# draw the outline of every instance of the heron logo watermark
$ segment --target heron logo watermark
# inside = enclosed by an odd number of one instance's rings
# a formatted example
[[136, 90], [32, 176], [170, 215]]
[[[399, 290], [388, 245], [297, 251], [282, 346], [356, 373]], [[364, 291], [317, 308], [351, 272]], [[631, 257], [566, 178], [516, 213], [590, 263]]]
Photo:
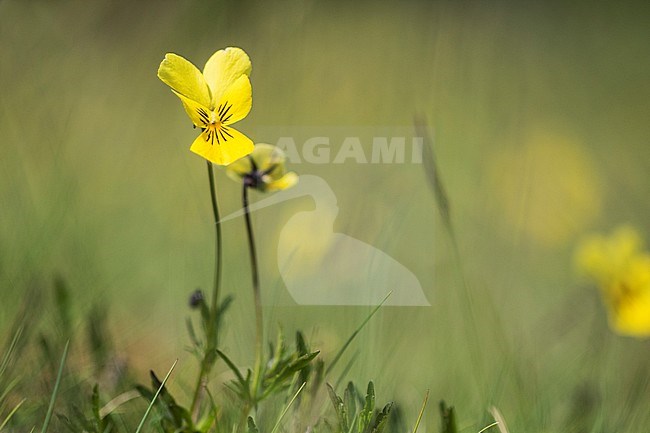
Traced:
[[[324, 178], [304, 173], [293, 188], [277, 192], [266, 198], [251, 204], [249, 208], [250, 212], [302, 197], [310, 197], [315, 204], [312, 210], [295, 212], [280, 230], [277, 252], [278, 270], [288, 292], [298, 305], [380, 305], [385, 299], [385, 305], [402, 306], [430, 306], [429, 302], [416, 275], [412, 271], [385, 252], [369, 244], [344, 233], [334, 232], [334, 226], [339, 210], [335, 193]], [[243, 208], [221, 219], [220, 224], [244, 215]]]

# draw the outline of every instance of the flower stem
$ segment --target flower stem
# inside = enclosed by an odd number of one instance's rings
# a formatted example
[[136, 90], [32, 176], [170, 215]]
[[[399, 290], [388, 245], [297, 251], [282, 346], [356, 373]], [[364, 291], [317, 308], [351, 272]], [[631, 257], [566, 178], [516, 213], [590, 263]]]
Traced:
[[247, 232], [250, 258], [255, 309], [256, 327], [255, 370], [254, 368], [253, 392], [251, 396], [253, 405], [255, 405], [262, 374], [263, 344], [263, 317], [259, 279], [259, 275], [256, 250], [249, 208], [248, 197], [248, 185], [244, 182], [242, 194], [242, 199]]
[[216, 188], [214, 178], [213, 167], [212, 163], [208, 161], [207, 164], [212, 206], [215, 226], [215, 269], [213, 285], [213, 290], [211, 306], [211, 311], [216, 318], [217, 309], [221, 283], [222, 265], [222, 253], [221, 230], [220, 216], [219, 211], [216, 192]]
[[219, 296], [221, 284], [222, 264], [222, 247], [220, 218], [214, 176], [213, 166], [210, 161], [206, 161], [207, 163], [209, 185], [215, 228], [215, 267], [213, 283], [213, 289], [210, 308], [210, 321], [207, 332], [207, 347], [201, 365], [190, 409], [190, 413], [194, 413], [197, 407], [201, 390], [206, 376], [214, 363], [218, 340], [217, 342], [218, 334], [217, 326], [218, 320]]

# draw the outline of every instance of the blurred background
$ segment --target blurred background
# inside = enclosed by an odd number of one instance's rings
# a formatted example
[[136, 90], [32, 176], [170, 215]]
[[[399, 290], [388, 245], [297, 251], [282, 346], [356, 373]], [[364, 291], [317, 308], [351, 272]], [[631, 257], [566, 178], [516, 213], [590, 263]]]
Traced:
[[[347, 376], [360, 384], [374, 378], [380, 399], [404, 402], [405, 414], [414, 419], [426, 389], [458, 407], [462, 427], [477, 432], [491, 405], [498, 406], [514, 431], [562, 431], [576, 416], [592, 416], [604, 431], [637, 431], [647, 421], [650, 342], [612, 334], [596, 290], [576, 277], [572, 257], [576, 242], [586, 234], [630, 223], [648, 237], [650, 148], [650, 58], [648, 8], [643, 3], [541, 2], [400, 2], [286, 1], [261, 3], [205, 1], [109, 2], [0, 0], [0, 326], [7, 327], [27, 293], [40, 298], [46, 324], [54, 277], [65, 279], [74, 298], [78, 324], [98, 304], [105, 305], [116, 348], [146, 381], [147, 369], [166, 370], [175, 358], [180, 358], [175, 387], [192, 379], [196, 365], [186, 347], [187, 296], [198, 287], [210, 291], [213, 261], [213, 228], [204, 160], [188, 151], [196, 134], [176, 97], [156, 77], [156, 69], [167, 51], [178, 53], [202, 68], [211, 53], [226, 46], [240, 46], [252, 57], [253, 110], [237, 127], [258, 142], [275, 143], [271, 132], [296, 128], [410, 128], [416, 115], [425, 117], [434, 140], [439, 174], [447, 190], [459, 253], [456, 257], [422, 164], [311, 164], [304, 162], [288, 167], [298, 173], [322, 176], [336, 194], [339, 210], [334, 229], [385, 251], [417, 275], [431, 307], [384, 307], [366, 327], [346, 357], [356, 359]], [[272, 334], [280, 323], [288, 335], [300, 327], [327, 356], [336, 350], [370, 311], [370, 307], [299, 306], [289, 300], [278, 273], [276, 255], [279, 231], [294, 212], [315, 206], [305, 197], [256, 212], [254, 222], [261, 257], [267, 328]], [[243, 223], [234, 220], [224, 227], [225, 291], [237, 299], [229, 315], [224, 347], [238, 363], [251, 363], [254, 333], [248, 259]], [[222, 214], [239, 208], [240, 188], [217, 169]]]

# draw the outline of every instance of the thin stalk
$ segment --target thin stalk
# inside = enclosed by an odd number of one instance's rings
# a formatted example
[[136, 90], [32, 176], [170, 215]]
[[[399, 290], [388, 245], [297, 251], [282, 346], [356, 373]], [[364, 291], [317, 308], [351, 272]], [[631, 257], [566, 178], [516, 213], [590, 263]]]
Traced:
[[142, 429], [149, 414], [162, 390], [164, 389], [165, 385], [168, 380], [178, 361], [178, 359], [174, 361], [174, 362], [166, 375], [157, 390], [147, 408], [137, 428], [135, 433], [139, 433]]
[[215, 269], [213, 287], [213, 294], [211, 302], [211, 310], [215, 318], [218, 307], [218, 300], [220, 292], [222, 268], [222, 250], [220, 217], [217, 199], [216, 188], [214, 179], [213, 166], [211, 162], [207, 161], [208, 174], [210, 187], [211, 200], [215, 227]]
[[216, 340], [218, 336], [216, 327], [219, 303], [218, 303], [221, 285], [222, 265], [222, 242], [220, 218], [216, 189], [214, 178], [213, 164], [207, 160], [208, 177], [213, 215], [215, 227], [215, 266], [213, 282], [213, 289], [210, 308], [210, 322], [207, 333], [207, 350], [201, 363], [200, 371], [198, 376], [190, 409], [190, 413], [194, 413], [197, 407], [199, 401], [200, 391], [206, 376], [211, 368], [215, 358], [213, 353], [217, 348], [217, 342]]
[[263, 317], [259, 279], [259, 275], [256, 250], [249, 208], [248, 195], [248, 185], [244, 183], [242, 194], [242, 200], [247, 232], [250, 258], [254, 300], [255, 307], [256, 329], [255, 363], [252, 398], [254, 404], [257, 397], [257, 393], [261, 378], [262, 371], [263, 345]]
[[65, 345], [62, 357], [61, 358], [56, 380], [47, 411], [44, 423], [41, 430], [41, 433], [46, 433], [47, 429], [48, 429], [53, 412], [55, 403], [58, 393], [62, 379], [63, 372], [67, 357], [69, 348], [70, 341], [68, 340]]

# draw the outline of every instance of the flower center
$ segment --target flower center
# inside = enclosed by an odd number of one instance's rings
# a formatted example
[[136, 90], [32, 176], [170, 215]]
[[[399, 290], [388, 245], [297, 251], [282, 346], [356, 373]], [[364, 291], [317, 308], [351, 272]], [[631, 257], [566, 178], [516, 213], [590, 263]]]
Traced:
[[224, 143], [233, 137], [229, 132], [229, 128], [224, 123], [230, 119], [232, 115], [230, 111], [233, 105], [226, 102], [217, 108], [217, 110], [208, 111], [201, 107], [197, 109], [197, 113], [203, 126], [202, 126], [205, 141], [210, 143], [212, 146], [216, 142], [219, 146], [223, 141]]

